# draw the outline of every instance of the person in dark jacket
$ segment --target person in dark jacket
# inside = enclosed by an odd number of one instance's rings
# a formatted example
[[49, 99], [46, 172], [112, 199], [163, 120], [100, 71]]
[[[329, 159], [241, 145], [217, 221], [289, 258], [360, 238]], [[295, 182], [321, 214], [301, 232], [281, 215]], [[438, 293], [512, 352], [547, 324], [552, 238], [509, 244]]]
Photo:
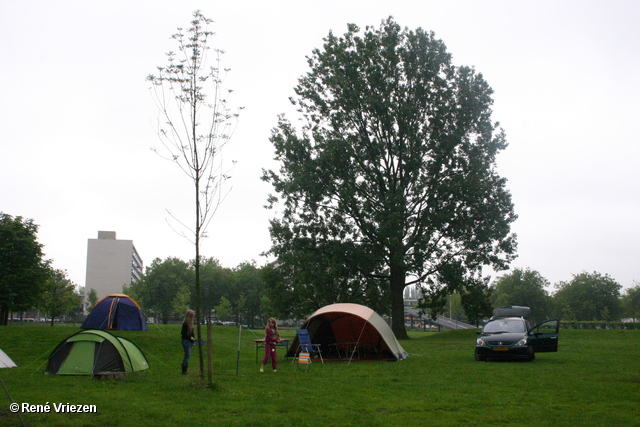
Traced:
[[181, 334], [182, 342], [182, 346], [184, 350], [184, 357], [182, 363], [182, 374], [187, 376], [189, 358], [195, 341], [194, 332], [194, 320], [195, 312], [192, 310], [187, 310], [184, 320], [182, 324]]

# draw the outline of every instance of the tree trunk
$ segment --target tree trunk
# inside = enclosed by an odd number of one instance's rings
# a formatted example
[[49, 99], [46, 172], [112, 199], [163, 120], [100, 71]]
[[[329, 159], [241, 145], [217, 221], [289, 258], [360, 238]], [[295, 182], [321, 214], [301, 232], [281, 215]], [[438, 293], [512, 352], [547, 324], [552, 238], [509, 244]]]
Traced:
[[0, 308], [0, 326], [8, 326], [8, 324], [9, 310], [5, 308]]
[[391, 298], [392, 330], [397, 339], [409, 339], [405, 328], [404, 319], [404, 300], [403, 295], [406, 284], [405, 283], [405, 271], [402, 262], [392, 262], [390, 269], [390, 288]]
[[202, 321], [201, 304], [200, 264], [200, 212], [199, 189], [199, 181], [196, 179], [196, 223], [195, 246], [196, 251], [195, 266], [195, 281], [196, 303], [196, 322], [197, 320], [196, 332], [198, 345], [199, 365], [199, 373], [201, 380], [204, 380], [204, 360], [203, 355], [201, 325]]
[[[202, 174], [202, 169], [199, 158], [197, 132], [197, 118], [198, 104], [196, 96], [191, 103], [192, 113], [191, 131], [193, 164], [195, 191], [195, 212], [196, 216], [195, 235], [195, 279], [197, 334], [200, 375], [200, 379], [204, 381], [204, 359], [203, 357], [201, 325], [202, 321], [201, 304], [200, 264], [200, 242], [202, 222], [200, 195], [200, 181]], [[196, 75], [191, 75], [191, 93], [196, 95], [197, 91]]]
[[207, 370], [208, 386], [211, 387], [213, 386], [212, 367], [213, 360], [212, 353], [213, 348], [212, 337], [212, 326], [210, 322], [207, 325]]

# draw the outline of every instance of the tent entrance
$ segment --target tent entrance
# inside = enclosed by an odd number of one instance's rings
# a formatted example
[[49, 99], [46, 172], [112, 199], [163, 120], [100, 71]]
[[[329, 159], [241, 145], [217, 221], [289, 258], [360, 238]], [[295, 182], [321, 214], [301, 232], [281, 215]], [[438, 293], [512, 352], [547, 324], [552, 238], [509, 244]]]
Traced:
[[95, 342], [89, 341], [79, 341], [74, 343], [64, 361], [57, 372], [60, 375], [91, 375], [93, 372], [94, 360]]
[[327, 360], [395, 360], [390, 350], [375, 327], [365, 320], [359, 317], [351, 315], [343, 315], [341, 316], [319, 316], [310, 321], [308, 327], [314, 343], [320, 344], [323, 351], [323, 357]]
[[[371, 309], [357, 304], [335, 304], [321, 308], [317, 311], [304, 323], [303, 328], [308, 330], [313, 344], [320, 344], [324, 361], [344, 361], [385, 360], [391, 361], [401, 360], [409, 356], [401, 347], [387, 323]], [[296, 336], [286, 356], [293, 356], [299, 346]]]

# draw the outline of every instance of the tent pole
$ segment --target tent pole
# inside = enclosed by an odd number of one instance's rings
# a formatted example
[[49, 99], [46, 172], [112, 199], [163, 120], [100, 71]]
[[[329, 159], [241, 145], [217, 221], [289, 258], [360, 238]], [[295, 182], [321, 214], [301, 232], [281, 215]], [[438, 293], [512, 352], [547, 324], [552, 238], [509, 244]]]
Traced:
[[242, 325], [241, 323], [239, 326], [238, 346], [237, 353], [236, 373], [236, 376], [240, 375], [239, 374], [240, 353]]
[[207, 366], [208, 380], [209, 386], [213, 386], [213, 382], [212, 375], [213, 369], [212, 360], [213, 362], [212, 353], [213, 348], [212, 331], [212, 326], [211, 322], [207, 322]]
[[354, 348], [351, 354], [348, 364], [350, 364], [353, 358], [353, 356], [359, 344], [359, 342], [368, 322], [368, 320], [365, 320], [363, 324], [363, 327], [359, 335], [358, 339]]
[[[2, 385], [9, 399], [12, 404], [14, 403], [12, 398], [4, 382], [0, 376], [0, 382]], [[21, 422], [23, 427], [26, 427], [26, 425], [23, 420], [20, 413], [20, 410], [16, 411], [16, 412]]]

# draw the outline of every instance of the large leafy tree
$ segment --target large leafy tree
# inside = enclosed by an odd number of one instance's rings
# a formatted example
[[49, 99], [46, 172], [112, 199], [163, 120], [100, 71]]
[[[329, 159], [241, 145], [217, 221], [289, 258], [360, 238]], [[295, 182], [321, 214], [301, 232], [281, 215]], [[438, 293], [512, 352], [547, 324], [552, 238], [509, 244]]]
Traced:
[[561, 282], [556, 285], [558, 289], [554, 297], [559, 314], [567, 320], [590, 321], [608, 321], [620, 319], [622, 312], [622, 307], [620, 299], [620, 293], [622, 286], [607, 274], [603, 275], [597, 272], [589, 273], [583, 272], [574, 276], [570, 282]]
[[537, 320], [542, 320], [551, 315], [552, 309], [552, 299], [545, 288], [549, 286], [549, 282], [538, 272], [529, 268], [525, 269], [516, 268], [508, 274], [503, 275], [496, 280], [492, 286], [493, 290], [491, 300], [495, 307], [514, 305], [531, 307], [532, 311], [532, 316]]
[[[378, 28], [368, 27], [363, 31], [351, 23], [342, 38], [329, 33], [322, 49], [315, 49], [308, 59], [310, 71], [299, 79], [293, 101], [302, 116], [302, 128], [298, 130], [282, 115], [271, 137], [280, 169], [264, 171], [263, 178], [272, 184], [276, 193], [269, 200], [282, 203], [282, 216], [271, 221], [272, 252], [294, 285], [313, 286], [319, 294], [334, 281], [313, 283], [299, 268], [314, 272], [328, 271], [343, 274], [337, 285], [349, 287], [362, 280], [377, 281], [380, 293], [388, 298], [385, 312], [392, 311], [392, 328], [399, 338], [407, 337], [404, 325], [403, 289], [412, 281], [431, 289], [444, 287], [448, 293], [478, 283], [482, 266], [489, 265], [499, 270], [508, 266], [517, 245], [509, 227], [516, 217], [505, 180], [495, 171], [496, 154], [507, 146], [504, 134], [491, 119], [492, 90], [482, 76], [469, 66], [454, 66], [443, 42], [430, 31], [403, 29], [390, 17]], [[344, 247], [332, 252], [336, 244]]]
[[14, 217], [10, 215], [0, 212], [0, 325], [6, 326], [8, 322], [9, 311], [23, 311], [31, 308], [37, 304], [43, 286], [48, 277], [47, 263], [43, 260], [42, 246], [37, 240], [37, 234], [38, 226], [30, 219], [25, 219], [19, 216]]

